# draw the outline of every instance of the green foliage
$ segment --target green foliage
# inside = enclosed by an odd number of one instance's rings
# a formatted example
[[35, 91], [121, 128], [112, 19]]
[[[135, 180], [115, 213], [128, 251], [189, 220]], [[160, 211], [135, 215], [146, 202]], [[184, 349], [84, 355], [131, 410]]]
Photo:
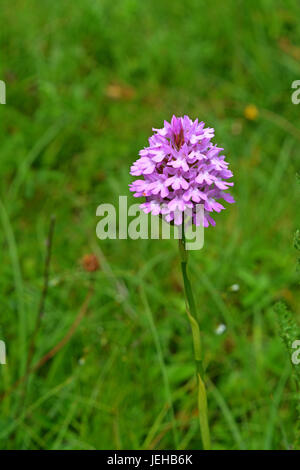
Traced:
[[[278, 302], [274, 308], [278, 318], [279, 329], [279, 333], [286, 347], [289, 357], [292, 358], [295, 351], [295, 342], [300, 340], [300, 330], [299, 325], [295, 322], [295, 317], [283, 302]], [[300, 365], [291, 360], [292, 367], [297, 389], [297, 396], [296, 400], [298, 415], [297, 425], [295, 431], [296, 440], [295, 447], [298, 448], [300, 444]], [[300, 251], [300, 232], [298, 229], [294, 235], [294, 246], [297, 251]], [[298, 269], [300, 264], [300, 256], [297, 261], [298, 263]]]
[[[279, 302], [274, 306], [275, 311], [278, 316], [278, 321], [280, 329], [279, 333], [287, 349], [290, 358], [291, 358], [296, 349], [292, 346], [295, 341], [300, 339], [300, 329], [295, 320], [294, 316], [286, 306], [283, 302]], [[293, 371], [299, 387], [300, 387], [300, 365], [295, 364], [291, 362], [293, 366]]]
[[[300, 251], [300, 230], [298, 230], [295, 232], [294, 239], [294, 246], [296, 250]], [[298, 273], [300, 270], [300, 256], [298, 256], [297, 263], [297, 267]]]
[[[282, 302], [278, 302], [275, 306], [275, 311], [277, 315], [278, 319], [279, 327], [279, 333], [287, 349], [290, 360], [295, 352], [295, 341], [300, 340], [300, 329], [296, 322], [293, 314], [287, 309], [286, 305]], [[299, 448], [300, 442], [300, 364], [296, 364], [291, 360], [293, 375], [295, 379], [297, 391], [296, 398], [296, 406], [298, 415], [296, 419], [295, 428], [294, 430], [295, 434], [295, 449]], [[299, 351], [299, 344], [298, 349]]]

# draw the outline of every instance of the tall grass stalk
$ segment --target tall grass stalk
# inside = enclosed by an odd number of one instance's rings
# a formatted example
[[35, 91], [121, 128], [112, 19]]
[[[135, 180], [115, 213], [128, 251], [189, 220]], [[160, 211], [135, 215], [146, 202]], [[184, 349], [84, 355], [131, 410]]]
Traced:
[[186, 250], [184, 233], [182, 237], [179, 241], [179, 249], [181, 260], [181, 267], [184, 285], [184, 289], [187, 315], [190, 323], [192, 334], [194, 351], [194, 355], [196, 366], [197, 385], [198, 405], [198, 412], [200, 428], [203, 446], [204, 450], [209, 450], [211, 447], [210, 434], [208, 420], [207, 400], [206, 389], [204, 381], [203, 354], [202, 349], [200, 328], [197, 320], [196, 307], [192, 289], [187, 270], [188, 264], [188, 251]]

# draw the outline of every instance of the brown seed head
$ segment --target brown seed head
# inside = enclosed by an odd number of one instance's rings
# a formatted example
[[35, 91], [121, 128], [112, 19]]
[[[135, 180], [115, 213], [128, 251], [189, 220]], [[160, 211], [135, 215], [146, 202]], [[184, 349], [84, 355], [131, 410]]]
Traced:
[[81, 260], [81, 264], [84, 270], [88, 272], [92, 272], [97, 271], [99, 270], [100, 266], [99, 262], [97, 258], [94, 254], [87, 254], [83, 256]]

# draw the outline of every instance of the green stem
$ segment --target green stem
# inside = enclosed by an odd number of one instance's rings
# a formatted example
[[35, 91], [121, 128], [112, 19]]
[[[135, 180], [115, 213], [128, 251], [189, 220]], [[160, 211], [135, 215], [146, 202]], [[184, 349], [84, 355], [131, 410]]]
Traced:
[[206, 451], [210, 449], [210, 435], [208, 421], [206, 388], [204, 382], [204, 372], [202, 358], [202, 350], [200, 329], [197, 320], [196, 308], [192, 289], [187, 272], [188, 254], [185, 247], [184, 233], [182, 239], [179, 239], [179, 248], [181, 259], [181, 266], [184, 285], [184, 289], [186, 305], [186, 309], [192, 332], [194, 350], [194, 354], [196, 365], [197, 384], [198, 392], [198, 403], [199, 421], [203, 447]]

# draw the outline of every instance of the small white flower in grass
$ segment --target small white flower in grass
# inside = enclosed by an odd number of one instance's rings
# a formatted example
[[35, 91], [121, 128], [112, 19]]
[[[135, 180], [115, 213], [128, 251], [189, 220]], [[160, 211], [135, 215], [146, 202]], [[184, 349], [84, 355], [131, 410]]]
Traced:
[[235, 292], [239, 291], [240, 289], [240, 288], [239, 284], [234, 284], [230, 286], [229, 289], [230, 291]]
[[219, 324], [217, 328], [215, 329], [215, 333], [218, 335], [222, 335], [226, 330], [226, 325], [224, 324]]

